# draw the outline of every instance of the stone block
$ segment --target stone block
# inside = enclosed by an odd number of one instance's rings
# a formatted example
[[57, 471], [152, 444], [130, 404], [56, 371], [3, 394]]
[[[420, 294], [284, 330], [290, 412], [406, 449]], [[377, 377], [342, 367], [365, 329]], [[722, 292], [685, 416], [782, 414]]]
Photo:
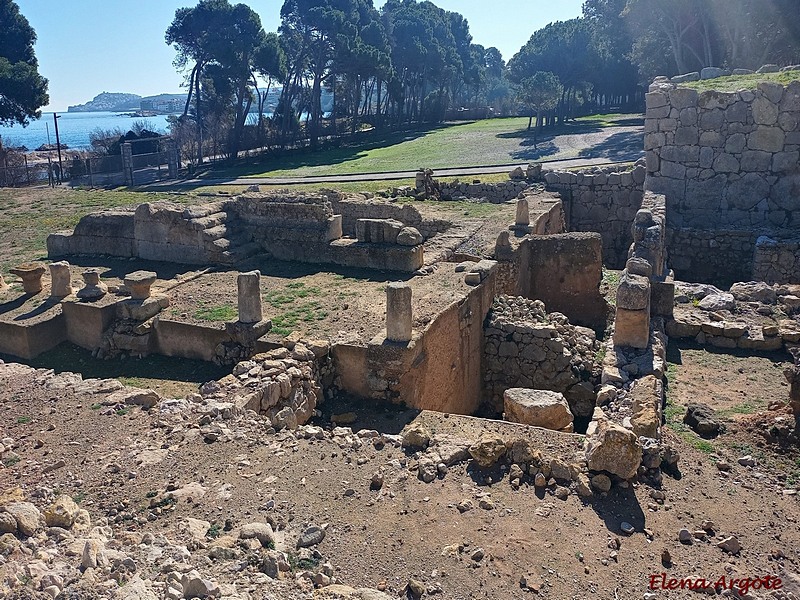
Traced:
[[386, 317], [387, 339], [392, 342], [405, 343], [409, 342], [412, 337], [413, 318], [412, 307], [412, 287], [406, 283], [393, 282], [386, 285], [387, 301]]
[[800, 172], [800, 151], [795, 151], [793, 152], [778, 152], [773, 155], [772, 164], [772, 172], [777, 173], [796, 172]]
[[757, 97], [752, 104], [752, 111], [754, 122], [759, 125], [771, 126], [777, 124], [779, 110], [778, 106], [765, 97]]
[[140, 270], [126, 275], [124, 279], [125, 286], [130, 290], [132, 299], [137, 300], [143, 300], [149, 298], [150, 294], [150, 288], [157, 278], [157, 273], [150, 271], [146, 271]]
[[51, 297], [58, 298], [62, 298], [73, 294], [73, 289], [71, 283], [71, 275], [69, 262], [64, 261], [51, 263], [49, 267], [51, 278]]
[[653, 315], [672, 318], [674, 310], [674, 304], [675, 286], [674, 282], [651, 281], [651, 311]]
[[649, 306], [644, 310], [629, 310], [618, 307], [616, 312], [613, 338], [615, 346], [624, 347], [630, 347], [642, 349], [647, 348], [649, 343], [650, 321], [650, 313]]
[[767, 152], [779, 152], [783, 150], [785, 142], [785, 134], [783, 130], [778, 127], [760, 126], [748, 136], [748, 148], [752, 150], [759, 150]]
[[757, 151], [748, 151], [746, 150], [742, 152], [742, 157], [740, 163], [740, 168], [742, 171], [753, 172], [769, 171], [770, 169], [773, 156], [771, 152]]
[[630, 310], [643, 310], [648, 308], [650, 300], [650, 283], [648, 278], [640, 275], [635, 275], [628, 273], [624, 273], [621, 279], [616, 298], [617, 303], [617, 307]]
[[513, 388], [506, 391], [503, 396], [504, 404], [505, 420], [555, 430], [561, 430], [572, 424], [573, 417], [566, 399], [563, 394], [551, 391], [517, 388]]
[[699, 132], [697, 127], [680, 127], [676, 129], [674, 141], [676, 145], [680, 146], [689, 145], [696, 145], [699, 140]]
[[632, 430], [639, 437], [660, 439], [661, 411], [663, 396], [663, 383], [654, 375], [649, 375], [635, 381], [631, 387], [630, 393], [633, 400], [633, 415], [631, 419]]
[[719, 173], [735, 173], [739, 171], [739, 162], [732, 154], [720, 154], [714, 162], [713, 169]]
[[238, 321], [241, 323], [257, 323], [262, 321], [263, 317], [260, 284], [261, 275], [259, 270], [255, 270], [250, 272], [239, 273], [237, 277], [238, 299]]
[[679, 110], [697, 106], [698, 97], [698, 91], [688, 88], [677, 88], [670, 91], [669, 96], [670, 104], [675, 108]]

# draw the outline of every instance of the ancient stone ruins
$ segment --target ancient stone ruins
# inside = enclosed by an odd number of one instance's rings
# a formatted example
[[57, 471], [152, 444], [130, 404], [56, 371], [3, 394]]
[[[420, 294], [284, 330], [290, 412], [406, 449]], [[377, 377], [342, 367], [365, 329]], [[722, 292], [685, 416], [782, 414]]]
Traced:
[[[430, 172], [421, 172], [416, 190], [403, 190], [393, 199], [366, 194], [249, 192], [188, 207], [158, 202], [87, 215], [72, 231], [53, 233], [46, 242], [51, 263], [22, 264], [11, 271], [20, 281], [2, 282], [6, 310], [0, 316], [0, 352], [30, 360], [66, 341], [92, 352], [96, 360], [154, 355], [200, 360], [232, 368], [230, 375], [206, 383], [191, 397], [177, 400], [118, 384], [0, 363], [0, 385], [33, 376], [41, 389], [90, 394], [103, 406], [139, 405], [158, 412], [168, 428], [188, 420], [205, 443], [236, 439], [238, 427], [256, 427], [264, 436], [292, 432], [297, 439], [349, 448], [394, 446], [413, 456], [417, 478], [428, 483], [444, 478], [453, 466], [468, 461], [487, 471], [502, 463], [516, 489], [525, 482], [560, 499], [573, 492], [589, 503], [634, 480], [659, 487], [664, 473], [678, 470], [678, 453], [662, 439], [667, 340], [689, 339], [720, 352], [792, 352], [796, 365], [786, 371], [793, 414], [800, 418], [800, 110], [800, 84], [761, 83], [755, 91], [700, 93], [659, 78], [646, 94], [645, 158], [632, 165], [555, 172], [538, 165], [516, 170], [505, 184], [437, 183]], [[91, 529], [88, 514], [66, 498], [49, 497], [45, 514], [23, 497], [0, 507], [0, 532], [31, 539], [46, 525], [74, 543], [82, 572], [112, 573], [131, 581], [127, 598], [188, 598], [221, 594], [165, 541], [142, 541], [143, 554], [155, 543], [168, 561], [156, 583], [133, 574], [108, 523]], [[392, 280], [378, 290], [377, 310], [345, 316], [333, 336], [292, 330], [276, 336], [277, 304], [264, 301], [278, 278], [292, 284], [295, 275], [273, 273], [275, 262], [310, 274], [324, 264], [361, 282]], [[345, 396], [366, 407], [381, 401], [424, 411], [399, 436], [337, 427], [330, 432], [310, 423], [326, 401]], [[326, 536], [324, 527], [273, 521], [246, 525], [225, 544], [207, 541], [212, 557], [241, 556], [240, 540], [264, 553], [260, 570], [278, 580], [290, 568], [272, 529], [297, 533], [296, 548], [313, 548]], [[409, 197], [434, 195], [440, 199], [516, 204], [514, 222], [494, 223], [439, 218], [418, 209]], [[207, 324], [192, 317], [209, 293], [224, 294], [236, 311]], [[30, 574], [43, 591], [57, 596], [72, 573], [66, 565], [56, 577], [43, 568]], [[325, 587], [336, 581], [331, 567], [307, 554], [307, 586]], [[599, 293], [604, 268], [621, 271], [612, 306]], [[178, 487], [153, 494], [153, 506], [166, 507], [197, 492]], [[385, 486], [382, 468], [366, 483], [374, 492]], [[431, 590], [412, 580], [406, 590], [415, 598]], [[352, 300], [353, 311], [378, 286], [373, 283]], [[203, 539], [210, 522], [188, 524], [199, 530], [185, 539]], [[543, 440], [571, 451], [541, 453]], [[14, 440], [3, 440], [0, 454], [13, 452]], [[735, 537], [719, 547], [737, 555]], [[345, 597], [384, 598], [375, 590]], [[488, 248], [475, 247], [482, 234], [492, 241]], [[486, 509], [492, 499], [482, 496], [474, 501]], [[473, 508], [471, 500], [457, 506], [462, 513]], [[635, 527], [623, 522], [623, 534]]]

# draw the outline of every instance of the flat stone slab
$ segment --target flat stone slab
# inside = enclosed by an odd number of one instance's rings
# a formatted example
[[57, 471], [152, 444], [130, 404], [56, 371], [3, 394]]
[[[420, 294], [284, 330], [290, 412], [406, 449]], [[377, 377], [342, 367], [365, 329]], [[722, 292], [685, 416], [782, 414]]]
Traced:
[[555, 430], [562, 430], [573, 424], [573, 416], [570, 410], [569, 405], [563, 394], [551, 391], [520, 388], [511, 388], [504, 393], [504, 404], [505, 418], [510, 421]]

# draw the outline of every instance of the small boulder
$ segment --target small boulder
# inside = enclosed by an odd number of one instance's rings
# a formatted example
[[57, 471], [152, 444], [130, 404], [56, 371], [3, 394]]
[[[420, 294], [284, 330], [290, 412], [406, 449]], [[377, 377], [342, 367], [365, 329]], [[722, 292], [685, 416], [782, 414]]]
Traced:
[[694, 402], [688, 404], [686, 414], [684, 418], [684, 423], [701, 436], [708, 437], [713, 437], [724, 431], [724, 426], [717, 418], [714, 410], [706, 404]]
[[414, 422], [407, 426], [402, 435], [402, 445], [404, 448], [415, 449], [425, 449], [429, 445], [431, 436], [428, 430], [422, 424]]
[[469, 448], [469, 453], [478, 465], [482, 468], [490, 468], [495, 465], [506, 452], [506, 446], [504, 441], [497, 436], [485, 435]]
[[729, 293], [721, 293], [717, 294], [711, 294], [706, 296], [699, 302], [698, 306], [703, 309], [709, 311], [716, 311], [725, 310], [732, 311], [735, 307], [735, 300], [733, 295]]
[[775, 304], [777, 299], [777, 293], [772, 287], [764, 282], [752, 282], [735, 283], [730, 289], [731, 295], [737, 300], [743, 302], [759, 302], [763, 304]]
[[405, 227], [398, 232], [397, 240], [397, 244], [405, 246], [416, 246], [423, 243], [424, 239], [420, 232], [415, 227]]
[[271, 526], [267, 523], [259, 523], [257, 522], [244, 525], [240, 528], [239, 537], [244, 540], [255, 539], [259, 541], [262, 547], [274, 548], [275, 544], [274, 533]]
[[17, 524], [17, 529], [23, 536], [32, 536], [44, 524], [44, 520], [39, 510], [32, 504], [28, 502], [13, 502], [5, 505], [5, 511], [12, 515], [15, 519]]
[[51, 505], [45, 510], [44, 515], [47, 526], [52, 527], [61, 527], [65, 529], [70, 529], [74, 523], [80, 510], [78, 506], [70, 496], [62, 495]]
[[504, 393], [504, 407], [506, 420], [554, 430], [560, 430], [573, 423], [573, 416], [570, 410], [569, 405], [563, 394], [553, 391], [518, 388], [511, 388]]
[[183, 590], [184, 598], [188, 599], [193, 598], [203, 598], [216, 597], [221, 595], [221, 591], [218, 584], [208, 580], [202, 579], [197, 571], [192, 570], [182, 576], [181, 581]]
[[594, 489], [602, 493], [606, 493], [610, 491], [612, 484], [611, 479], [607, 476], [603, 474], [597, 474], [591, 478], [591, 484]]
[[586, 436], [586, 456], [589, 469], [595, 471], [605, 471], [625, 479], [630, 479], [635, 476], [641, 463], [642, 455], [642, 448], [638, 438], [633, 432], [608, 420], [602, 413], [602, 409], [595, 409], [595, 419], [590, 423]]
[[306, 528], [299, 538], [296, 543], [296, 548], [306, 548], [317, 545], [323, 541], [325, 537], [325, 530], [318, 526], [312, 525]]

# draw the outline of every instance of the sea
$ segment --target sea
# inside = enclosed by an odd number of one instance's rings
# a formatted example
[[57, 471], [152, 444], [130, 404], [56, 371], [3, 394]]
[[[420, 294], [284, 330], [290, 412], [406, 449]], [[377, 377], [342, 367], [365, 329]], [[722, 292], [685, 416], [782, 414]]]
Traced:
[[[108, 112], [65, 112], [58, 114], [59, 141], [72, 149], [87, 149], [90, 145], [90, 134], [96, 129], [113, 130], [118, 128], [124, 132], [129, 131], [135, 122], [144, 122], [146, 129], [166, 134], [170, 131], [166, 114], [150, 117], [132, 117], [127, 114]], [[56, 144], [53, 113], [43, 113], [41, 118], [31, 122], [26, 128], [16, 124], [10, 127], [0, 126], [0, 137], [4, 146], [11, 147], [25, 146], [30, 152], [44, 144]]]

